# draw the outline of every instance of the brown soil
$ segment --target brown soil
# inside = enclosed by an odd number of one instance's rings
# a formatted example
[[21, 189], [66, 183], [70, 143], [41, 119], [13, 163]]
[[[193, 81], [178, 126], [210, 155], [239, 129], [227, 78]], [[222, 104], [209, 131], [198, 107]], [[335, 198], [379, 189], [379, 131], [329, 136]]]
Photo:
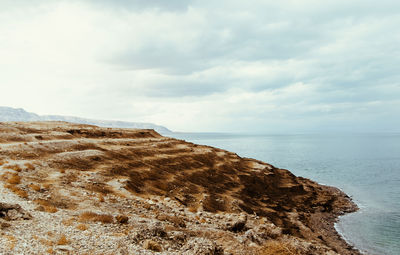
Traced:
[[[20, 199], [34, 202], [37, 212], [76, 217], [74, 230], [95, 224], [118, 224], [122, 216], [114, 219], [113, 214], [123, 213], [123, 225], [125, 229], [140, 223], [132, 221], [132, 216], [149, 218], [163, 225], [162, 230], [156, 231], [153, 237], [159, 239], [160, 249], [169, 254], [163, 245], [170, 232], [180, 231], [186, 235], [170, 246], [172, 252], [182, 252], [186, 246], [194, 252], [199, 237], [205, 238], [216, 245], [214, 255], [223, 250], [232, 254], [254, 254], [256, 250], [261, 254], [269, 254], [274, 249], [290, 248], [287, 254], [360, 254], [340, 238], [332, 226], [339, 215], [358, 209], [345, 194], [336, 188], [320, 185], [310, 180], [295, 176], [288, 171], [254, 159], [242, 158], [234, 153], [211, 147], [198, 145], [160, 135], [152, 130], [115, 129], [61, 122], [12, 123], [0, 123], [0, 176], [5, 188], [11, 191], [20, 190], [26, 192]], [[237, 222], [225, 229], [217, 224], [227, 224], [236, 215], [248, 215], [243, 224]], [[141, 249], [151, 242], [143, 235], [131, 241]], [[67, 244], [76, 249], [73, 238], [63, 236]], [[207, 226], [210, 233], [208, 238], [202, 227]], [[259, 236], [266, 236], [261, 238], [249, 237], [252, 232]], [[213, 233], [207, 224], [215, 224]], [[266, 235], [267, 231], [276, 231], [280, 233]], [[272, 227], [260, 231], [265, 224]], [[204, 218], [202, 212], [209, 216], [208, 220]], [[170, 214], [175, 210], [182, 213]], [[244, 248], [251, 244], [252, 249]], [[166, 212], [164, 206], [170, 207]], [[245, 240], [239, 241], [241, 235]], [[133, 209], [129, 204], [138, 207]]]

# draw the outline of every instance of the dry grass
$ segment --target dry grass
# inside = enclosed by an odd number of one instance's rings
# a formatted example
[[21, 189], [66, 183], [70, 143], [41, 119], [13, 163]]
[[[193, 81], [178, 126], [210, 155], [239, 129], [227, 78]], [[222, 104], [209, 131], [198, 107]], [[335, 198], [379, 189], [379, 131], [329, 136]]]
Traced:
[[38, 192], [42, 189], [41, 188], [39, 185], [35, 184], [31, 184], [27, 186], [29, 187], [29, 188], [34, 191]]
[[6, 188], [10, 190], [17, 195], [22, 198], [28, 198], [28, 195], [26, 191], [18, 187], [13, 184], [9, 184], [5, 185], [5, 187]]
[[21, 177], [17, 174], [13, 174], [9, 176], [8, 177], [6, 181], [9, 184], [14, 184], [12, 185], [20, 184], [21, 182]]
[[8, 165], [3, 167], [4, 169], [8, 169], [13, 170], [17, 172], [21, 172], [22, 170], [22, 169], [19, 165], [15, 164], [16, 165]]
[[82, 231], [84, 231], [88, 229], [88, 226], [85, 224], [80, 224], [76, 226], [76, 228]]
[[45, 239], [41, 239], [39, 240], [41, 244], [48, 246], [52, 246], [53, 245], [53, 241]]
[[35, 166], [31, 163], [28, 162], [24, 164], [25, 169], [30, 171], [35, 170]]
[[193, 206], [189, 206], [188, 210], [193, 213], [196, 213], [197, 211], [197, 207]]
[[119, 215], [115, 217], [117, 222], [121, 224], [125, 224], [128, 223], [129, 219], [129, 217], [124, 215]]
[[81, 222], [86, 222], [90, 221], [95, 222], [100, 222], [105, 224], [108, 223], [113, 223], [113, 216], [105, 214], [99, 214], [92, 212], [84, 212], [80, 215], [79, 220]]
[[8, 245], [8, 249], [11, 250], [13, 250], [15, 247], [17, 241], [15, 237], [10, 235], [3, 235], [3, 237], [7, 239], [9, 241]]
[[177, 216], [172, 216], [164, 214], [161, 214], [157, 216], [157, 219], [161, 221], [167, 221], [171, 223], [176, 227], [180, 227], [185, 228], [186, 226], [185, 220], [181, 217]]
[[301, 255], [301, 253], [291, 245], [289, 243], [285, 242], [273, 241], [268, 241], [260, 250], [259, 255], [277, 255], [275, 254], [284, 255]]
[[162, 250], [162, 248], [160, 244], [155, 241], [151, 240], [145, 240], [143, 244], [143, 248], [157, 252], [161, 252]]
[[69, 241], [64, 234], [62, 234], [57, 241], [57, 245], [64, 245], [69, 244]]
[[34, 202], [39, 205], [40, 205], [37, 209], [37, 210], [46, 212], [50, 213], [54, 213], [58, 211], [58, 210], [52, 203], [47, 200], [41, 199], [36, 199], [32, 202]]
[[76, 223], [76, 219], [74, 218], [70, 218], [68, 219], [64, 219], [63, 218], [62, 223], [67, 226], [71, 226], [74, 225], [75, 221]]
[[45, 183], [44, 185], [43, 183], [43, 188], [47, 190], [50, 190], [51, 189], [53, 185], [50, 183]]
[[103, 194], [99, 194], [98, 196], [99, 202], [105, 202], [105, 200]]

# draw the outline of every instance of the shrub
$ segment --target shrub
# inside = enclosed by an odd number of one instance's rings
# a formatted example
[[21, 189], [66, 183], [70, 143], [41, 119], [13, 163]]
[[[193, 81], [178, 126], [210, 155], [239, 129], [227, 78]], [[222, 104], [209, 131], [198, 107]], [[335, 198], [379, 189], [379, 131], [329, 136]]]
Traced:
[[32, 189], [34, 191], [39, 192], [41, 189], [42, 188], [38, 185], [34, 184], [30, 184], [28, 187]]
[[3, 168], [13, 170], [17, 172], [21, 172], [22, 170], [22, 169], [19, 165], [15, 164], [16, 165], [8, 165]]
[[273, 255], [277, 254], [284, 255], [300, 255], [300, 254], [293, 246], [286, 242], [272, 241], [268, 241], [260, 250], [259, 255]]
[[123, 215], [120, 215], [116, 216], [116, 218], [117, 222], [121, 224], [125, 224], [127, 223], [129, 219], [128, 216]]
[[79, 221], [84, 222], [92, 221], [93, 222], [109, 223], [113, 223], [113, 216], [105, 214], [99, 214], [92, 212], [84, 212], [80, 215], [79, 220]]
[[84, 224], [80, 224], [75, 227], [78, 229], [84, 231], [88, 229], [88, 226]]
[[34, 170], [35, 170], [35, 166], [31, 163], [28, 163], [28, 162], [24, 164], [24, 166], [26, 170], [31, 170], [29, 171]]
[[156, 242], [152, 240], [145, 240], [145, 242], [143, 244], [143, 248], [157, 252], [161, 252], [162, 250], [162, 248], [159, 243]]
[[4, 186], [6, 187], [6, 188], [10, 190], [17, 195], [23, 198], [28, 198], [28, 195], [26, 191], [18, 187], [13, 184], [8, 184]]
[[62, 234], [59, 238], [57, 242], [57, 245], [65, 245], [69, 243], [69, 242], [64, 234]]
[[58, 211], [58, 209], [48, 201], [43, 199], [35, 199], [34, 202], [40, 205], [36, 210], [43, 211], [50, 213], [54, 213]]
[[7, 180], [7, 183], [12, 184], [20, 184], [21, 180], [21, 177], [17, 174], [13, 174], [15, 175], [11, 175]]

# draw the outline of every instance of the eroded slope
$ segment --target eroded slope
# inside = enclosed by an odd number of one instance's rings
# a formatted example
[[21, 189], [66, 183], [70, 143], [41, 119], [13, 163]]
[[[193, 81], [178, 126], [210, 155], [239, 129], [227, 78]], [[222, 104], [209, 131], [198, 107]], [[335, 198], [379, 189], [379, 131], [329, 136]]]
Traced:
[[[3, 190], [0, 202], [19, 204], [32, 218], [4, 222], [2, 245], [17, 251], [32, 249], [36, 251], [84, 253], [101, 253], [142, 254], [158, 251], [181, 254], [265, 254], [282, 249], [281, 254], [324, 254], [328, 253], [359, 254], [342, 241], [335, 232], [332, 225], [337, 215], [356, 210], [346, 195], [334, 188], [319, 185], [307, 179], [295, 177], [290, 172], [256, 160], [244, 158], [230, 152], [161, 136], [152, 130], [113, 129], [59, 122], [37, 122], [33, 123], [0, 123], [0, 162]], [[29, 241], [30, 248], [24, 246]], [[3, 218], [9, 218], [5, 212]], [[46, 230], [41, 229], [46, 224]]]

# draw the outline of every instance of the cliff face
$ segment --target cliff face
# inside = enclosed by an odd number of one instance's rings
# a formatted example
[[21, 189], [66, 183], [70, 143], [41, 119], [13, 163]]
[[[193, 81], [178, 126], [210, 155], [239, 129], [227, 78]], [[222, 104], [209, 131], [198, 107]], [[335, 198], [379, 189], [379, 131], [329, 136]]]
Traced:
[[152, 130], [115, 129], [58, 122], [12, 123], [0, 123], [0, 172], [1, 178], [0, 213], [2, 232], [6, 237], [1, 240], [0, 251], [29, 252], [47, 251], [52, 252], [70, 251], [74, 253], [141, 254], [160, 252], [169, 254], [358, 254], [339, 237], [332, 226], [338, 215], [356, 210], [356, 206], [338, 189], [320, 185], [307, 179], [294, 176], [290, 172], [256, 160], [240, 157], [234, 153], [211, 147], [197, 145], [180, 140], [164, 137]]

